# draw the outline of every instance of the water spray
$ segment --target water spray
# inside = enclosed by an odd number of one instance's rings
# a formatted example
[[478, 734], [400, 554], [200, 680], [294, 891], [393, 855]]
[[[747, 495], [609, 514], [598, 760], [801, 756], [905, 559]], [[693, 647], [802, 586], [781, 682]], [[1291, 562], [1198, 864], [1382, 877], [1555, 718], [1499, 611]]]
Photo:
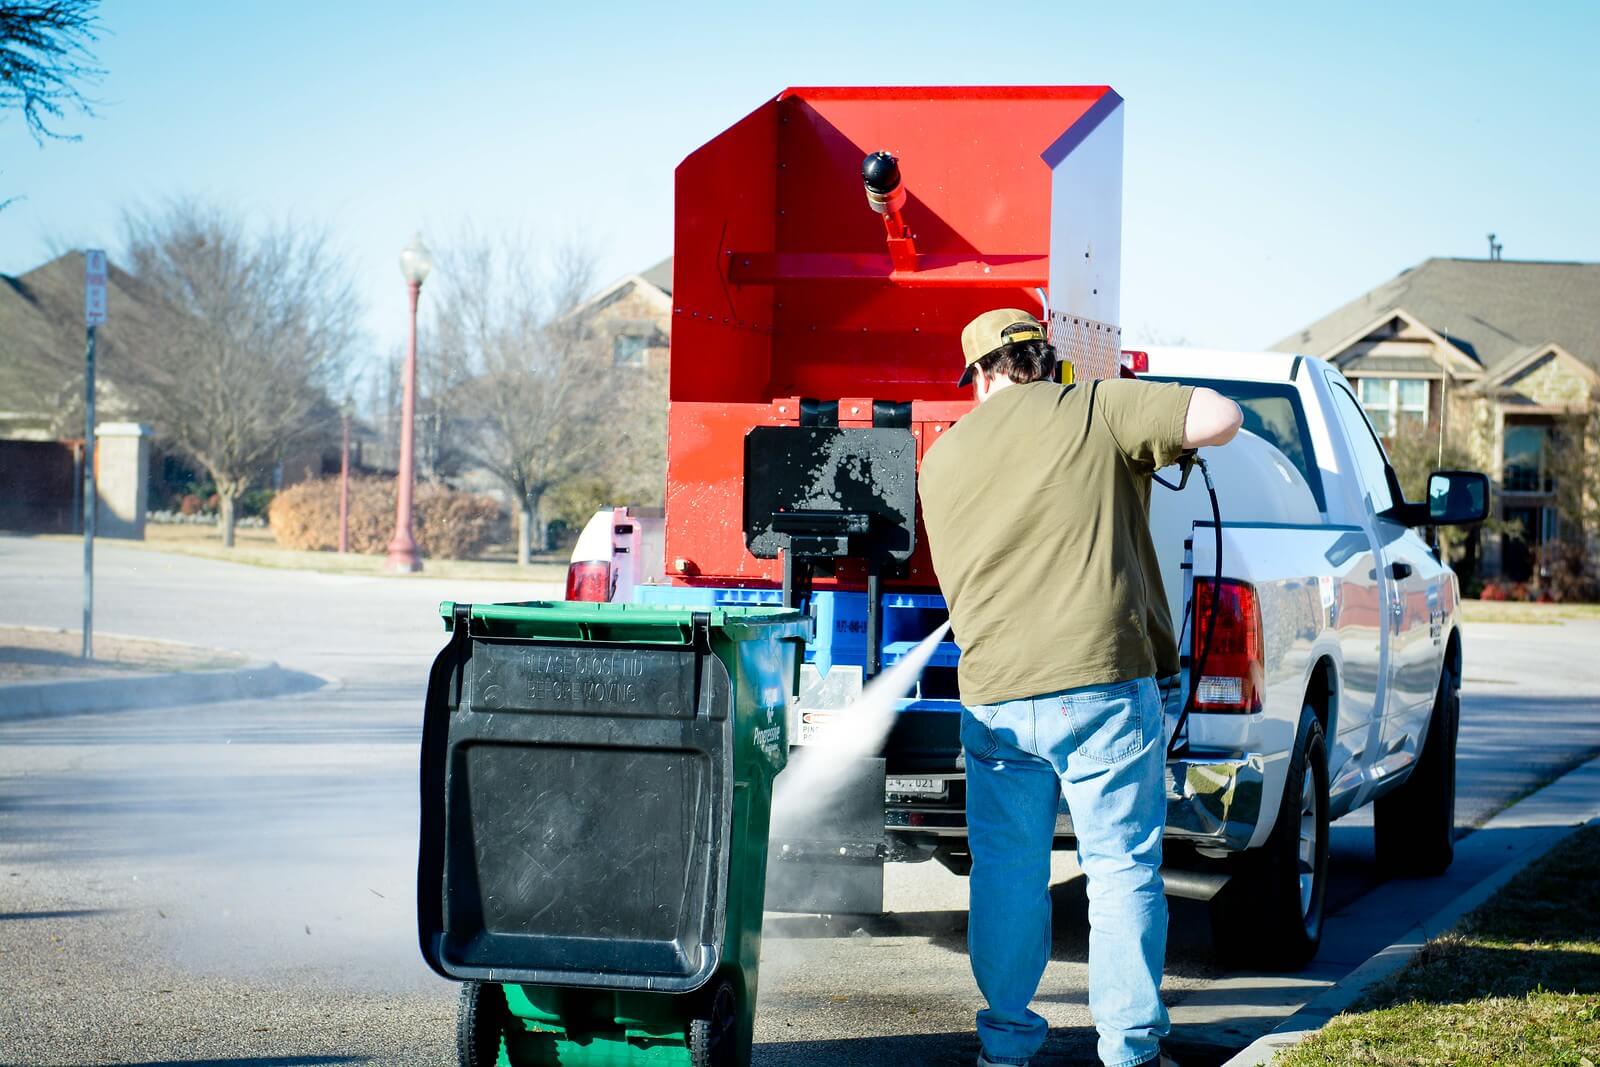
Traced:
[[951, 626], [946, 621], [882, 674], [872, 679], [850, 705], [836, 715], [818, 743], [792, 749], [787, 768], [776, 778], [772, 832], [777, 836], [807, 830], [811, 821], [828, 809], [847, 780], [853, 760], [878, 754], [894, 726], [900, 700], [913, 687]]

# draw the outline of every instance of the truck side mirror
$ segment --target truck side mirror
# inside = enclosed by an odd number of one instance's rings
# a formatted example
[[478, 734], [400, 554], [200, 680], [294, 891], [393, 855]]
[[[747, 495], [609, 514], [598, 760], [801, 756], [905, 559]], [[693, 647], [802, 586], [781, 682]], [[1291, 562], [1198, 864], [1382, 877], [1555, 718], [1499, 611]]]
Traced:
[[1426, 525], [1465, 525], [1483, 521], [1488, 515], [1488, 478], [1482, 473], [1457, 470], [1444, 470], [1431, 473], [1427, 485], [1426, 504], [1427, 512]]

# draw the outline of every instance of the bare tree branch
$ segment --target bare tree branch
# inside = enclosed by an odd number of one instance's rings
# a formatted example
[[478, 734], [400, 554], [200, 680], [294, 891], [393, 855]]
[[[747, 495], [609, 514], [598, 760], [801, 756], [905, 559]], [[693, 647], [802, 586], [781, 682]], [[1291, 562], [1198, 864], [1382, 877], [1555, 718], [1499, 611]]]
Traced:
[[[96, 81], [104, 72], [95, 66], [88, 47], [98, 39], [94, 0], [0, 0], [0, 112], [19, 109], [34, 140], [41, 145], [45, 139], [78, 140], [78, 136], [59, 133], [51, 127], [51, 121], [64, 119], [69, 107], [93, 117], [93, 105], [78, 88], [79, 84]], [[0, 199], [0, 211], [15, 199]]]
[[284, 224], [252, 236], [239, 219], [194, 201], [175, 201], [162, 210], [125, 217], [128, 268], [161, 311], [142, 339], [140, 370], [131, 387], [172, 444], [206, 469], [217, 485], [225, 544], [232, 545], [234, 502], [268, 466], [296, 447], [328, 440], [337, 421], [337, 403], [329, 399], [330, 390], [341, 396], [342, 377], [356, 333], [357, 305], [344, 267], [320, 233]]
[[541, 504], [550, 489], [599, 463], [606, 449], [618, 443], [604, 419], [611, 387], [609, 368], [574, 307], [593, 282], [592, 257], [580, 246], [556, 248], [547, 265], [536, 263], [516, 240], [493, 242], [469, 236], [442, 257], [435, 311], [437, 356], [457, 369], [449, 431], [464, 456], [499, 479], [518, 506], [520, 560], [526, 563], [533, 543], [543, 544], [545, 520]]

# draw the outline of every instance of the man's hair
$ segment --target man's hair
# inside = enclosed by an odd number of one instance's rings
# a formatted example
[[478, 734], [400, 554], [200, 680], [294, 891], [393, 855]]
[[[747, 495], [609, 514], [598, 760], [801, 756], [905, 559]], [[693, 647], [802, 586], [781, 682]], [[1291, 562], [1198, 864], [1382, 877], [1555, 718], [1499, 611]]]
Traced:
[[1053, 379], [1057, 362], [1054, 347], [1044, 340], [1029, 340], [1004, 345], [976, 362], [976, 367], [990, 379], [1003, 375], [1016, 384], [1020, 384]]

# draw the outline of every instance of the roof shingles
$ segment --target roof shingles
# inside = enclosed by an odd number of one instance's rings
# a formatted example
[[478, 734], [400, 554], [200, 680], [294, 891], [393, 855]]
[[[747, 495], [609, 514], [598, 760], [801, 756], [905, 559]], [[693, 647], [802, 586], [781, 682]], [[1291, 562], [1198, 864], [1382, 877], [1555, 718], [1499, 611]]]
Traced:
[[1331, 357], [1358, 332], [1382, 317], [1402, 310], [1456, 344], [1491, 373], [1527, 355], [1530, 347], [1554, 342], [1600, 371], [1600, 263], [1553, 262], [1432, 258], [1406, 271], [1272, 346], [1276, 350]]

